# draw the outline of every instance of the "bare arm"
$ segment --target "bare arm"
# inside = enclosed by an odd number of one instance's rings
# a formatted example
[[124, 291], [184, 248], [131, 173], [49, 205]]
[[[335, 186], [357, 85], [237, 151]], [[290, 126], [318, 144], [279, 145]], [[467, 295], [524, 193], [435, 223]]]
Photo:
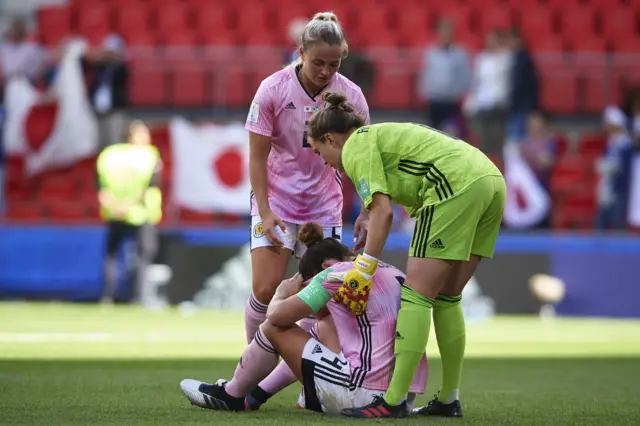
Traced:
[[368, 255], [379, 259], [380, 258], [387, 239], [390, 232], [393, 218], [393, 210], [390, 198], [385, 194], [377, 193], [373, 195], [373, 200], [370, 205], [369, 220], [369, 229], [365, 246], [364, 251]]
[[249, 133], [250, 147], [250, 157], [249, 161], [250, 181], [258, 207], [261, 216], [270, 211], [268, 196], [268, 185], [267, 162], [268, 157], [271, 147], [271, 139], [272, 138], [251, 132]]
[[272, 325], [283, 327], [287, 327], [293, 325], [298, 321], [314, 313], [312, 309], [302, 300], [295, 295], [301, 290], [303, 281], [301, 275], [297, 274], [289, 279], [285, 280], [279, 285], [273, 298], [269, 305], [267, 312], [267, 318]]

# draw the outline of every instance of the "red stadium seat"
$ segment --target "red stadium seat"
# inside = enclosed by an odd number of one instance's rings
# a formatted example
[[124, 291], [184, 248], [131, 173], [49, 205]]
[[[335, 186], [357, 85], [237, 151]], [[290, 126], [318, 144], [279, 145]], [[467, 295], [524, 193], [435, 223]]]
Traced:
[[621, 41], [628, 38], [636, 38], [640, 35], [638, 25], [638, 15], [637, 11], [627, 7], [620, 7], [614, 8], [608, 7], [604, 6], [600, 9], [604, 36], [615, 42]]
[[61, 221], [62, 222], [81, 222], [89, 218], [87, 207], [81, 202], [68, 202], [54, 201], [56, 202], [51, 202], [44, 206], [44, 210], [47, 212], [50, 219], [55, 222]]
[[582, 180], [584, 176], [584, 163], [578, 157], [570, 157], [568, 158], [562, 158], [557, 161], [552, 172], [551, 183], [552, 192], [564, 192], [573, 190]]
[[476, 9], [476, 12], [480, 18], [480, 25], [479, 30], [483, 34], [492, 29], [508, 29], [512, 27], [514, 22], [514, 14], [511, 8], [507, 6], [499, 6], [492, 8], [487, 8], [486, 5], [479, 5], [480, 7]]
[[217, 73], [214, 79], [214, 86], [213, 93], [215, 105], [229, 107], [248, 107], [254, 92], [248, 90], [248, 78], [247, 71], [236, 69], [226, 73]]
[[579, 151], [582, 157], [586, 160], [592, 161], [595, 157], [596, 158], [602, 155], [605, 149], [606, 145], [606, 136], [602, 134], [596, 133], [590, 134], [583, 134], [580, 139], [579, 146]]
[[127, 7], [116, 8], [116, 27], [125, 38], [129, 34], [138, 33], [136, 34], [146, 33], [150, 33], [151, 25], [151, 19], [152, 13], [148, 5], [144, 3], [135, 3], [127, 6]]
[[209, 213], [198, 212], [182, 208], [179, 212], [179, 220], [184, 223], [193, 224], [212, 224], [214, 221], [214, 214]]
[[592, 34], [585, 34], [581, 35], [577, 35], [569, 39], [568, 43], [573, 51], [578, 52], [597, 52], [602, 53], [607, 51], [607, 40], [600, 36]]
[[158, 32], [166, 34], [177, 32], [183, 32], [193, 27], [192, 22], [191, 9], [188, 5], [174, 1], [160, 3], [156, 0], [156, 28]]
[[555, 25], [557, 14], [555, 11], [548, 8], [540, 7], [525, 11], [527, 12], [521, 13], [521, 24], [522, 32], [526, 40], [530, 42], [541, 35], [547, 35], [555, 33]]
[[595, 16], [594, 11], [586, 6], [581, 7], [566, 7], [562, 10], [560, 22], [562, 33], [569, 38], [574, 39], [584, 36], [591, 36], [595, 34]]
[[561, 52], [565, 50], [566, 46], [563, 40], [559, 37], [551, 33], [546, 35], [542, 35], [528, 39], [528, 45], [531, 51], [538, 52]]
[[131, 67], [130, 95], [132, 103], [136, 106], [161, 106], [165, 105], [167, 98], [165, 91], [166, 87], [166, 71], [163, 66], [153, 59], [149, 61], [136, 61]]
[[158, 44], [158, 40], [155, 34], [148, 32], [148, 30], [143, 28], [139, 31], [133, 31], [128, 33], [123, 36], [128, 46], [155, 46]]
[[158, 32], [158, 37], [165, 45], [172, 46], [178, 46], [182, 50], [185, 55], [188, 54], [193, 55], [195, 48], [199, 41], [195, 33], [187, 29], [181, 30]]
[[38, 201], [61, 201], [73, 199], [77, 192], [73, 180], [67, 170], [66, 173], [59, 173], [51, 172], [43, 174], [40, 178], [42, 179], [38, 194]]
[[8, 204], [7, 218], [11, 220], [18, 221], [27, 221], [32, 222], [38, 220], [42, 217], [42, 213], [37, 203], [28, 201], [24, 202], [15, 202], [15, 201]]
[[195, 27], [201, 38], [208, 44], [216, 44], [210, 41], [226, 38], [236, 38], [230, 33], [229, 18], [230, 11], [223, 5], [209, 3], [207, 5], [197, 9], [194, 17], [195, 19]]
[[369, 57], [376, 66], [376, 71], [374, 75], [374, 83], [372, 89], [372, 93], [368, 100], [370, 107], [389, 109], [405, 109], [411, 107], [415, 96], [415, 86], [413, 83], [413, 74], [408, 63], [403, 57], [398, 55], [396, 48], [373, 48], [367, 51]]
[[640, 64], [637, 59], [637, 50], [634, 54], [618, 54], [612, 56], [611, 63], [613, 94], [612, 104], [621, 104], [624, 93], [628, 92], [631, 88], [640, 84]]
[[[270, 26], [270, 22], [273, 22], [273, 17], [274, 15], [270, 7], [263, 3], [252, 3], [247, 5], [243, 4], [241, 9], [236, 9], [237, 15], [237, 24], [235, 28], [236, 32], [244, 39], [256, 38], [257, 36], [273, 32], [273, 30]], [[285, 34], [280, 34], [282, 38]]]
[[415, 90], [412, 84], [412, 79], [408, 74], [388, 72], [381, 70], [375, 74], [374, 81], [373, 91], [370, 102], [372, 107], [391, 109], [408, 109], [411, 105]]
[[438, 19], [448, 19], [454, 22], [456, 35], [460, 32], [470, 33], [474, 33], [476, 28], [472, 18], [473, 16], [473, 11], [463, 5], [454, 3], [447, 3], [439, 4], [433, 4], [437, 11]]
[[609, 39], [613, 50], [618, 53], [633, 53], [637, 54], [640, 50], [640, 36], [628, 36], [621, 38], [613, 39]]
[[209, 105], [211, 97], [211, 89], [207, 83], [207, 66], [200, 61], [189, 61], [180, 63], [171, 70], [171, 84], [169, 88], [171, 104], [175, 106], [200, 107]]
[[43, 6], [38, 10], [37, 15], [38, 25], [42, 40], [45, 45], [52, 46], [58, 45], [62, 41], [64, 37], [71, 33], [72, 29], [72, 13], [70, 8], [65, 6]]
[[397, 31], [403, 42], [404, 43], [411, 46], [422, 46], [426, 44], [429, 39], [433, 36], [435, 18], [431, 10], [424, 6], [416, 5], [415, 7], [409, 8], [401, 8], [397, 14]]
[[583, 92], [582, 93], [583, 97], [580, 104], [584, 112], [595, 113], [600, 113], [606, 102], [611, 89], [611, 79], [607, 77], [607, 57], [599, 52], [581, 52], [577, 51], [572, 56], [572, 63], [577, 75], [581, 80]]
[[274, 34], [273, 31], [265, 28], [259, 30], [257, 29], [253, 31], [249, 32], [245, 31], [239, 33], [238, 36], [244, 45], [248, 47], [259, 46], [274, 46], [282, 44], [282, 37]]
[[107, 35], [111, 33], [113, 27], [112, 22], [113, 16], [111, 7], [108, 5], [102, 5], [97, 4], [86, 6], [76, 8], [76, 19], [78, 32], [87, 38], [92, 45], [99, 45]]
[[372, 47], [373, 48], [384, 48], [393, 47], [398, 48], [400, 45], [400, 40], [396, 31], [385, 29], [381, 29], [372, 33], [358, 33], [355, 37], [350, 37], [349, 42], [350, 45], [358, 48]]
[[6, 196], [10, 204], [15, 201], [28, 201], [34, 198], [35, 188], [34, 182], [23, 178], [22, 177], [17, 179], [8, 177], [5, 186]]
[[350, 33], [356, 32], [360, 35], [372, 35], [380, 31], [385, 32], [391, 28], [391, 21], [395, 19], [394, 8], [381, 4], [377, 7], [363, 8], [356, 6], [356, 13], [353, 13], [355, 17]]
[[576, 74], [562, 66], [557, 67], [553, 66], [544, 66], [540, 67], [541, 79], [541, 101], [544, 107], [550, 111], [558, 113], [570, 113], [574, 112], [577, 106], [578, 96], [578, 88]]

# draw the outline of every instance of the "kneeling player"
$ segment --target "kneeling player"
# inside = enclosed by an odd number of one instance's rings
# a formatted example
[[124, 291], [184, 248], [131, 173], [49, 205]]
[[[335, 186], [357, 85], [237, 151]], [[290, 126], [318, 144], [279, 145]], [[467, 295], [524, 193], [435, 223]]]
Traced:
[[[201, 407], [221, 410], [240, 411], [245, 410], [245, 397], [276, 367], [279, 354], [303, 384], [304, 408], [338, 415], [341, 409], [360, 406], [381, 398], [388, 387], [395, 362], [394, 352], [396, 320], [404, 274], [390, 265], [383, 265], [375, 274], [367, 311], [363, 316], [355, 316], [333, 298], [342, 283], [343, 275], [353, 267], [348, 248], [331, 238], [323, 239], [321, 229], [315, 224], [306, 224], [301, 232], [306, 238], [308, 248], [299, 265], [300, 274], [291, 279], [283, 281], [269, 307], [267, 319], [260, 327], [255, 338], [244, 352], [231, 382], [220, 381], [213, 385], [193, 380], [182, 380], [181, 389], [192, 403]], [[311, 336], [296, 325], [297, 321], [313, 313], [320, 313], [326, 306], [336, 326], [337, 342], [331, 343], [331, 326], [315, 328], [319, 335]], [[423, 393], [427, 377], [426, 357], [424, 354], [410, 389], [412, 393]], [[394, 413], [394, 417], [405, 417], [410, 405], [405, 401], [405, 410]], [[311, 278], [311, 282], [302, 290], [303, 281]], [[372, 412], [370, 417], [378, 417], [380, 413]], [[326, 344], [320, 343], [319, 336]]]

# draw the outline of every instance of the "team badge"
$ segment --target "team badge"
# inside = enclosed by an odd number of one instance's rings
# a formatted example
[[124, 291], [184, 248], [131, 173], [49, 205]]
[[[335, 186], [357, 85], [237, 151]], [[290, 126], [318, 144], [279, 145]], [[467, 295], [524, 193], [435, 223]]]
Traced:
[[320, 106], [316, 105], [312, 105], [310, 106], [304, 106], [304, 112], [307, 113], [314, 113], [321, 110]]
[[264, 231], [263, 224], [260, 222], [254, 226], [253, 234], [255, 238], [259, 238], [263, 236], [264, 236]]

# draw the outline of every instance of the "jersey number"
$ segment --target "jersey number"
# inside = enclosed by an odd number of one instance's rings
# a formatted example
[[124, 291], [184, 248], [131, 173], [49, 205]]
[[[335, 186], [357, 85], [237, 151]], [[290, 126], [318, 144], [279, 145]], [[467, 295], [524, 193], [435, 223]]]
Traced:
[[438, 129], [422, 124], [418, 123], [413, 123], [415, 124], [422, 127], [429, 129], [449, 138], [453, 140], [461, 140], [444, 132]]
[[305, 121], [305, 129], [303, 133], [303, 137], [302, 144], [303, 148], [311, 148], [311, 146], [308, 142], [308, 129], [309, 121]]

